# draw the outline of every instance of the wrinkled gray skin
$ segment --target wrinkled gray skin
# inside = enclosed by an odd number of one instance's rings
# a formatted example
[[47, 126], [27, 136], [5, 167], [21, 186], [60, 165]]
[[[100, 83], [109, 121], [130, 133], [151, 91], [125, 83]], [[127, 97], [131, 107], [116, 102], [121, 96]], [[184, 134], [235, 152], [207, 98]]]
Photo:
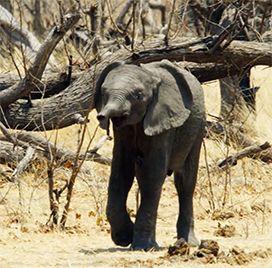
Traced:
[[[108, 191], [107, 216], [111, 226], [111, 236], [116, 245], [125, 246], [131, 245], [133, 249], [148, 251], [152, 248], [159, 249], [155, 236], [155, 232], [157, 212], [161, 191], [166, 175], [174, 172], [174, 179], [179, 198], [179, 215], [177, 225], [177, 238], [183, 238], [192, 245], [199, 245], [194, 233], [193, 206], [193, 194], [196, 182], [200, 149], [203, 137], [205, 119], [204, 98], [201, 86], [195, 77], [188, 72], [177, 67], [167, 60], [138, 66], [114, 63], [105, 68], [98, 81], [94, 98], [98, 113], [97, 117], [102, 128], [108, 129], [109, 118], [113, 122], [114, 144], [112, 166]], [[132, 222], [126, 208], [127, 195], [132, 185], [135, 175], [139, 185], [141, 196], [141, 201], [135, 223]]]

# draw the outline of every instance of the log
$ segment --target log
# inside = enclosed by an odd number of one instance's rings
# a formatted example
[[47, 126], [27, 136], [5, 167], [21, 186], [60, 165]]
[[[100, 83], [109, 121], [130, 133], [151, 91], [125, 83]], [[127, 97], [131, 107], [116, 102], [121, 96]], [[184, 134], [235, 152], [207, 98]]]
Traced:
[[[186, 65], [185, 61], [195, 62], [192, 68], [188, 67], [199, 80], [203, 82], [241, 73], [246, 67], [257, 65], [271, 65], [272, 53], [272, 45], [265, 43], [252, 42], [234, 41], [221, 51], [220, 48], [212, 53], [211, 50], [214, 44], [218, 44], [216, 37], [211, 37], [202, 39], [196, 39], [185, 42], [179, 42], [175, 39], [170, 42], [167, 48], [162, 41], [148, 41], [142, 44], [143, 49], [138, 49], [137, 53], [132, 53], [126, 49], [121, 49], [105, 59], [92, 66], [79, 78], [59, 94], [47, 99], [33, 101], [31, 107], [24, 101], [19, 100], [13, 103], [0, 114], [0, 121], [4, 123], [8, 123], [11, 128], [31, 130], [47, 130], [66, 127], [72, 124], [78, 123], [78, 115], [84, 118], [93, 107], [93, 90], [96, 80], [103, 69], [110, 63], [117, 60], [132, 64], [136, 64], [145, 63], [167, 59], [171, 61], [181, 61], [185, 67]], [[151, 47], [152, 49], [146, 49]]]
[[[43, 137], [34, 133], [28, 132], [19, 132], [21, 133], [11, 134], [12, 138], [7, 140], [4, 136], [0, 136], [0, 145], [3, 147], [2, 152], [0, 149], [0, 161], [9, 163], [15, 165], [17, 159], [15, 158], [17, 152], [13, 152], [14, 144], [19, 145], [19, 150], [20, 154], [18, 156], [20, 162], [22, 160], [25, 150], [30, 146], [31, 146], [41, 153], [42, 152], [43, 156], [49, 158], [49, 151], [60, 163], [64, 164], [68, 161], [73, 163], [76, 158], [76, 152], [70, 149], [59, 146], [49, 141]], [[94, 161], [106, 165], [111, 165], [111, 159], [103, 156], [97, 153], [98, 149], [100, 149], [106, 140], [111, 140], [107, 137], [103, 137], [103, 138], [94, 148], [89, 150], [85, 157], [85, 151], [79, 153], [78, 159], [81, 160]], [[21, 150], [20, 145], [24, 145]]]
[[[238, 73], [247, 66], [266, 65], [271, 66], [272, 50], [272, 44], [246, 41], [233, 41], [223, 50], [220, 48], [212, 53], [211, 52], [213, 45], [217, 44], [217, 36], [198, 39], [191, 41], [182, 43], [178, 43], [178, 39], [173, 44], [173, 40], [167, 48], [162, 45], [159, 47], [155, 47], [156, 43], [153, 44], [154, 48], [140, 51], [132, 56], [126, 57], [126, 63], [140, 64], [141, 63], [147, 63], [155, 61], [159, 61], [163, 59], [167, 59], [171, 61], [186, 61], [200, 63], [212, 63], [223, 64], [228, 67], [232, 65], [236, 67], [236, 74], [240, 74]], [[209, 79], [210, 80], [218, 79], [212, 73]], [[229, 75], [226, 72], [225, 77]]]
[[[66, 88], [74, 81], [80, 76], [82, 75], [82, 72], [80, 72], [72, 73], [72, 75], [70, 79], [68, 74], [64, 72], [59, 74], [53, 73], [49, 72], [51, 73], [46, 73], [42, 79], [36, 83], [35, 88], [31, 91], [30, 95], [32, 100], [35, 99], [47, 98], [54, 95], [58, 94]], [[3, 73], [5, 74], [0, 74], [0, 91], [1, 91], [8, 88], [17, 83], [20, 79], [19, 75], [8, 73]], [[22, 98], [26, 99], [28, 98], [24, 97]]]
[[75, 152], [69, 149], [63, 148], [49, 141], [43, 137], [39, 135], [32, 133], [23, 132], [19, 133], [11, 133], [0, 121], [0, 128], [4, 136], [0, 136], [0, 143], [1, 147], [0, 154], [0, 164], [7, 164], [12, 167], [17, 166], [12, 175], [11, 180], [14, 182], [26, 168], [34, 156], [34, 153], [38, 153], [40, 157], [42, 156], [47, 158], [47, 160], [51, 163], [52, 155], [54, 160], [60, 165], [66, 165], [66, 163], [69, 163], [68, 167], [72, 166], [74, 162], [75, 164], [79, 160], [83, 161], [88, 160], [95, 161], [102, 164], [109, 165], [111, 164], [111, 159], [102, 156], [97, 153], [100, 148], [105, 144], [106, 140], [111, 140], [112, 138], [106, 135], [102, 137], [100, 141], [91, 149], [86, 152]]

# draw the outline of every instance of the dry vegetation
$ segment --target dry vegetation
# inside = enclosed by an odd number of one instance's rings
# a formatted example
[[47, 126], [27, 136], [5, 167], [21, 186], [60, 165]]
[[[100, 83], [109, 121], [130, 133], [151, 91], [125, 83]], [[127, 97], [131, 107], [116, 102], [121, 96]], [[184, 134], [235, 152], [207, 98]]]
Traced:
[[[190, 248], [190, 254], [180, 255], [179, 251], [170, 257], [168, 249], [176, 240], [176, 222], [178, 210], [178, 200], [172, 177], [167, 177], [163, 189], [157, 220], [157, 241], [163, 250], [155, 252], [141, 252], [115, 246], [110, 237], [110, 228], [105, 215], [105, 208], [107, 197], [107, 183], [111, 167], [92, 162], [85, 162], [82, 171], [76, 180], [65, 230], [51, 228], [50, 211], [48, 192], [47, 168], [45, 163], [35, 163], [22, 175], [20, 185], [7, 181], [4, 177], [0, 177], [0, 267], [145, 267], [225, 267], [245, 265], [249, 267], [272, 267], [272, 177], [271, 164], [256, 159], [246, 158], [239, 160], [237, 165], [223, 171], [215, 168], [218, 161], [235, 152], [231, 145], [227, 145], [215, 137], [214, 139], [205, 139], [205, 144], [202, 148], [198, 180], [194, 198], [195, 210], [195, 231], [199, 240], [215, 240], [219, 246], [219, 252], [216, 257], [206, 252], [200, 254], [197, 248]], [[252, 84], [260, 87], [257, 97], [256, 121], [251, 123], [252, 132], [247, 133], [253, 140], [262, 143], [266, 141], [272, 142], [271, 86], [272, 82], [272, 70], [263, 66], [252, 69]], [[39, 133], [59, 145], [76, 150], [82, 129], [77, 124], [61, 130]], [[217, 82], [204, 84], [207, 114], [218, 115], [220, 110], [220, 94]], [[55, 189], [61, 189], [71, 175], [71, 169], [64, 168], [54, 172]], [[95, 117], [96, 112], [92, 110], [83, 149], [87, 147], [89, 140], [93, 137], [97, 124]], [[136, 212], [136, 199], [137, 185], [135, 181], [129, 196], [128, 206], [132, 219]], [[112, 141], [108, 141], [98, 153], [111, 157]], [[105, 133], [98, 129], [91, 146], [94, 146]], [[66, 201], [66, 189], [60, 197], [59, 210], [61, 212]], [[11, 63], [6, 63], [1, 66], [0, 72], [6, 72], [13, 68]], [[1, 169], [11, 173], [11, 169], [5, 165], [1, 165]]]

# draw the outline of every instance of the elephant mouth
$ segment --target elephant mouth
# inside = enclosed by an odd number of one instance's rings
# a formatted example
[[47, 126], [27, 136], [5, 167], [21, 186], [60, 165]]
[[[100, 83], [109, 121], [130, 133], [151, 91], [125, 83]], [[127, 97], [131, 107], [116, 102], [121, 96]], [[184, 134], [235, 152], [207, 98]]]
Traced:
[[114, 117], [111, 118], [112, 122], [115, 127], [121, 127], [124, 123], [126, 120], [128, 116], [126, 115], [122, 116]]

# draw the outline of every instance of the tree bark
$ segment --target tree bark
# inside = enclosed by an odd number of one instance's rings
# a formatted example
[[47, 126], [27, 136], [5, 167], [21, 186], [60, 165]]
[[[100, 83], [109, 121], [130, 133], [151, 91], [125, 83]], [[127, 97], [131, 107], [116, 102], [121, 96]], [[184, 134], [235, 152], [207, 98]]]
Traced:
[[[31, 91], [30, 96], [31, 94], [31, 99], [36, 99], [47, 98], [51, 96], [55, 95], [59, 93], [63, 90], [68, 87], [70, 83], [71, 83], [81, 76], [84, 73], [82, 72], [73, 73], [70, 79], [69, 74], [68, 74], [64, 72], [60, 74], [56, 73], [50, 73], [52, 72], [45, 74], [43, 78], [39, 81], [36, 82], [35, 88]], [[0, 74], [0, 92], [3, 90], [8, 88], [17, 83], [20, 79], [19, 75], [8, 73], [6, 74]]]

